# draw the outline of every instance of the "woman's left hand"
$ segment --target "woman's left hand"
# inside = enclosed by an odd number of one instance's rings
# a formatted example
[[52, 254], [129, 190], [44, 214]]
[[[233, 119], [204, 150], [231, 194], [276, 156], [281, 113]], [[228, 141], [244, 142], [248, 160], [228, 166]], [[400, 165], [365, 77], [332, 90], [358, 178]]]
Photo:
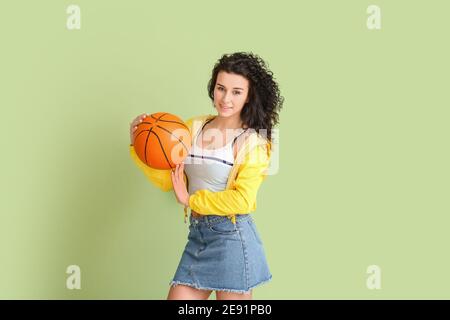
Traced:
[[184, 163], [179, 164], [181, 165], [176, 165], [176, 168], [172, 170], [171, 175], [171, 176], [173, 187], [174, 192], [177, 199], [177, 202], [184, 205], [185, 206], [189, 206], [189, 196], [190, 196], [187, 190], [186, 185], [184, 181]]

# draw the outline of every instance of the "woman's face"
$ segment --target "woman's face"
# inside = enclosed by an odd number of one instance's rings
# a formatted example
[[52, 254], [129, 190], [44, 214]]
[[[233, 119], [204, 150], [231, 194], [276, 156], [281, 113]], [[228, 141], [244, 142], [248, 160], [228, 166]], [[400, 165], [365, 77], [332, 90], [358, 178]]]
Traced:
[[246, 78], [238, 74], [228, 73], [224, 71], [220, 71], [218, 74], [214, 90], [214, 105], [220, 116], [225, 117], [230, 117], [239, 116], [242, 109], [246, 102], [248, 102], [249, 82]]

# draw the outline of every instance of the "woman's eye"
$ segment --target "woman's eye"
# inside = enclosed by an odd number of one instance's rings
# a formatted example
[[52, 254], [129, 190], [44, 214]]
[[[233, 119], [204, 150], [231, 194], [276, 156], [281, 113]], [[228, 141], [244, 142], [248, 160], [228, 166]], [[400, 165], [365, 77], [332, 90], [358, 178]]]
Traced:
[[[242, 94], [241, 93], [240, 91], [234, 91], [233, 94], [238, 95]], [[217, 90], [222, 91], [225, 89], [222, 87], [217, 87]]]

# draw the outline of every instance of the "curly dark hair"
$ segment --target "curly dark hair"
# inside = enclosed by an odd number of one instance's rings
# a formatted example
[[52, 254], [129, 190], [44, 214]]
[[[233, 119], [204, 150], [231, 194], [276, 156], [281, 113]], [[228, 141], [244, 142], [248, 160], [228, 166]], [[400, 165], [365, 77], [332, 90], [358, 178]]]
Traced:
[[214, 90], [219, 71], [223, 71], [240, 75], [246, 78], [249, 82], [249, 102], [245, 104], [241, 112], [241, 120], [246, 126], [259, 132], [262, 128], [267, 130], [267, 140], [272, 141], [272, 128], [278, 123], [279, 117], [278, 113], [282, 107], [284, 99], [280, 94], [278, 85], [275, 81], [273, 75], [262, 58], [255, 54], [243, 52], [238, 52], [230, 54], [225, 54], [218, 60], [213, 69], [211, 79], [209, 80], [207, 88], [209, 97], [214, 101]]

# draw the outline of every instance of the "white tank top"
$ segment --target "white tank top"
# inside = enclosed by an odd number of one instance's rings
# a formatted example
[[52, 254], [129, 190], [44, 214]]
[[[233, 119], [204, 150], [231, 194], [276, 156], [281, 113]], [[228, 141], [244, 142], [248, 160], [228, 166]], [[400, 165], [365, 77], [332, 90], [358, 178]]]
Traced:
[[236, 140], [246, 129], [240, 129], [240, 131], [234, 138], [234, 139], [222, 147], [214, 149], [209, 149], [201, 148], [196, 144], [199, 136], [206, 124], [212, 120], [212, 119], [205, 122], [194, 138], [190, 152], [184, 161], [184, 170], [188, 179], [188, 191], [190, 195], [194, 193], [198, 190], [205, 189], [216, 192], [225, 190], [229, 175], [234, 162], [234, 156], [233, 147]]

